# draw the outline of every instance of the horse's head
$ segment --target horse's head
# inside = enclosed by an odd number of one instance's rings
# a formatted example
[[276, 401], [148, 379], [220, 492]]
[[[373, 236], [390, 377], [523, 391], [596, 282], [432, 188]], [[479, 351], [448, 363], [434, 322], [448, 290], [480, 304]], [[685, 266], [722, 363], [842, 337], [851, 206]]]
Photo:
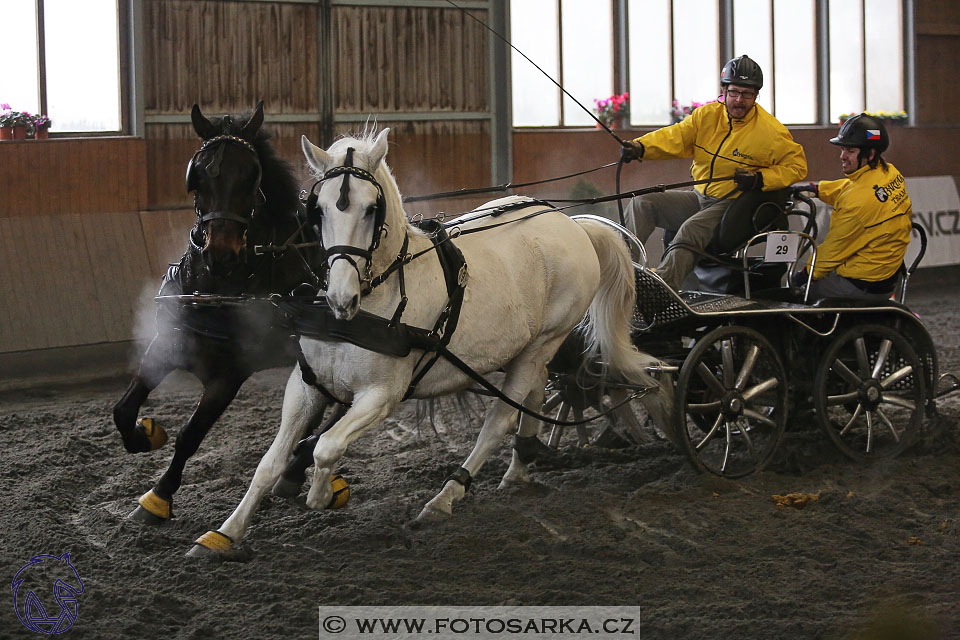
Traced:
[[309, 220], [317, 227], [324, 249], [327, 301], [338, 319], [352, 319], [360, 308], [360, 297], [364, 284], [369, 284], [374, 253], [385, 233], [387, 208], [383, 186], [375, 177], [387, 152], [388, 129], [384, 129], [374, 140], [347, 138], [338, 140], [327, 152], [314, 145], [304, 136], [302, 140], [302, 148], [307, 162], [319, 178], [304, 200]]
[[186, 181], [187, 190], [194, 193], [198, 231], [202, 235], [201, 252], [204, 262], [216, 276], [230, 274], [242, 261], [242, 255], [246, 248], [246, 232], [258, 207], [264, 200], [261, 184], [263, 169], [254, 141], [263, 122], [263, 103], [259, 102], [252, 116], [244, 122], [236, 122], [229, 116], [209, 120], [201, 112], [199, 106], [195, 104], [192, 111], [192, 122], [197, 133], [203, 140], [201, 147], [194, 155], [187, 168]]

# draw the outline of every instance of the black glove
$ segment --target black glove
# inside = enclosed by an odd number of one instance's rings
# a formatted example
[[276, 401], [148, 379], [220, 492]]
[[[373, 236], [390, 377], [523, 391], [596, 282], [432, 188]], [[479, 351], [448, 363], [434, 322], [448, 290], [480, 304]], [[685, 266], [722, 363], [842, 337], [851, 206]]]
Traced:
[[806, 270], [805, 270], [794, 273], [791, 279], [791, 285], [798, 288], [803, 287], [806, 285], [808, 278], [808, 274]]
[[736, 168], [734, 175], [734, 181], [742, 191], [761, 190], [763, 186], [763, 175], [758, 171], [753, 171], [742, 168]]
[[818, 184], [814, 182], [806, 183], [807, 184], [796, 185], [792, 187], [792, 191], [796, 194], [797, 193], [809, 192], [814, 196], [812, 197], [817, 197], [819, 192], [818, 189]]
[[642, 143], [632, 140], [627, 140], [622, 142], [620, 153], [620, 158], [623, 163], [628, 163], [634, 160], [641, 161], [644, 154], [645, 149]]

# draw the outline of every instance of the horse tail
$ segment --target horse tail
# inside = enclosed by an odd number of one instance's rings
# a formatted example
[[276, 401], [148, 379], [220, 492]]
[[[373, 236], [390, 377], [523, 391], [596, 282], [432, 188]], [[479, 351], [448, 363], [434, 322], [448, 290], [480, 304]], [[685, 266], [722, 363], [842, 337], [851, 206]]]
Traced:
[[657, 359], [638, 350], [630, 340], [631, 323], [636, 301], [635, 271], [626, 245], [615, 231], [599, 223], [588, 220], [578, 220], [594, 247], [600, 266], [600, 285], [579, 328], [585, 337], [587, 362], [600, 361], [603, 368], [601, 375], [612, 373], [632, 384], [655, 388], [654, 392], [648, 394], [641, 400], [649, 413], [662, 427], [667, 428], [673, 403], [673, 383], [664, 375], [661, 385], [648, 370], [660, 363]]

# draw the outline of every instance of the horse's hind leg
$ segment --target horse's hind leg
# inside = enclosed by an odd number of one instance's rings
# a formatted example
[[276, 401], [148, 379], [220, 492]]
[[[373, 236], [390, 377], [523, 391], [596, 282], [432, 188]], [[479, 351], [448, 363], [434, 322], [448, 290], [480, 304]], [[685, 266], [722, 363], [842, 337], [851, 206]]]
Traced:
[[306, 386], [302, 381], [299, 367], [295, 367], [287, 384], [283, 402], [281, 424], [273, 442], [259, 464], [249, 487], [239, 505], [217, 531], [210, 531], [200, 537], [187, 555], [194, 557], [214, 555], [226, 559], [244, 559], [244, 554], [233, 547], [242, 541], [260, 502], [276, 481], [298, 441], [303, 437], [305, 430], [317, 412], [322, 412], [324, 403], [318, 391]]
[[[511, 484], [520, 483], [527, 483], [531, 480], [528, 469], [529, 464], [535, 461], [539, 451], [546, 448], [537, 437], [542, 421], [527, 414], [521, 414], [519, 428], [514, 441], [511, 464], [501, 480], [500, 488], [505, 488]], [[544, 400], [547, 371], [545, 367], [524, 403], [524, 407], [529, 410], [538, 413], [542, 412]]]
[[[494, 404], [488, 412], [474, 448], [461, 468], [448, 477], [442, 489], [424, 508], [418, 517], [419, 520], [432, 520], [451, 515], [453, 504], [463, 498], [472, 479], [489, 457], [501, 443], [503, 438], [516, 423], [517, 410], [501, 401]], [[545, 371], [545, 361], [539, 357], [533, 358], [528, 355], [532, 350], [528, 349], [513, 360], [507, 368], [507, 373], [502, 390], [504, 394], [518, 402], [524, 402], [537, 385], [542, 391], [544, 380], [541, 372]]]
[[168, 468], [155, 487], [140, 498], [138, 508], [129, 515], [131, 519], [149, 523], [157, 523], [165, 520], [172, 516], [172, 497], [181, 486], [183, 470], [188, 459], [194, 455], [212, 426], [219, 418], [235, 397], [247, 376], [241, 374], [213, 378], [206, 381], [201, 398], [193, 414], [176, 438], [174, 456]]

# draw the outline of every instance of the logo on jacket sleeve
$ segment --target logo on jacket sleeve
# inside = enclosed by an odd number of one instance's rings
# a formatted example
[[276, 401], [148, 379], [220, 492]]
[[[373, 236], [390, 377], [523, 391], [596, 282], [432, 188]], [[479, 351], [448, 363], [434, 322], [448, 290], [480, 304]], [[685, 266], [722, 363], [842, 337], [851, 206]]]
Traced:
[[884, 202], [888, 200], [889, 196], [888, 192], [884, 186], [874, 185], [873, 187], [876, 197], [880, 202]]

